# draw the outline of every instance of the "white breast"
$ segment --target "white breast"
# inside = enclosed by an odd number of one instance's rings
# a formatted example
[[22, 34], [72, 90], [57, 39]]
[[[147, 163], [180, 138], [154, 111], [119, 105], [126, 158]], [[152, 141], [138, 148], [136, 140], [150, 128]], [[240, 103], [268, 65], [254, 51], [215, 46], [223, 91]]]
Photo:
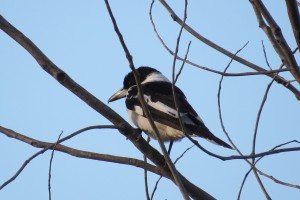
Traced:
[[[129, 116], [132, 122], [138, 127], [146, 133], [152, 138], [157, 139], [153, 130], [147, 118], [144, 117], [131, 110], [127, 110]], [[173, 128], [157, 122], [154, 122], [160, 134], [161, 138], [163, 141], [167, 141], [172, 139], [174, 140], [182, 138], [184, 136], [183, 132]]]

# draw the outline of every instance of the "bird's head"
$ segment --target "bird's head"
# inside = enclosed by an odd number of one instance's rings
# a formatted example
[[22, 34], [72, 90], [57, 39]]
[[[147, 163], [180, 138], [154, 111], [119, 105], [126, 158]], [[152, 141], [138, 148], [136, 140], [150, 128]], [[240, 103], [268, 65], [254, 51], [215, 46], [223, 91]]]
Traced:
[[[108, 103], [126, 97], [128, 91], [130, 87], [136, 86], [136, 83], [133, 72], [129, 72], [125, 77], [123, 83], [123, 88], [122, 88], [119, 90], [108, 99]], [[159, 79], [165, 79], [167, 80], [160, 72], [155, 69], [150, 67], [142, 66], [135, 70], [138, 72], [141, 83], [149, 82], [152, 81], [156, 81], [157, 77]]]

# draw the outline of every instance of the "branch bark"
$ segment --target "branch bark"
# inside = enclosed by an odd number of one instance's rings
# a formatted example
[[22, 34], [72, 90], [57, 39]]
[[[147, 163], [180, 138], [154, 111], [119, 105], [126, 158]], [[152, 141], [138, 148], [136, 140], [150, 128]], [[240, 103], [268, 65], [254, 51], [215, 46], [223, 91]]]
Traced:
[[276, 42], [280, 48], [280, 52], [276, 52], [279, 53], [279, 57], [281, 58], [283, 63], [289, 68], [291, 69], [291, 73], [300, 85], [300, 71], [296, 60], [292, 53], [291, 49], [287, 43], [281, 31], [281, 29], [269, 12], [261, 0], [251, 0], [250, 2], [254, 5], [264, 18], [266, 20], [270, 27], [273, 35], [276, 40]]
[[297, 4], [298, 2], [295, 0], [286, 0], [287, 10], [290, 20], [294, 35], [299, 51], [300, 51], [300, 21], [299, 12]]

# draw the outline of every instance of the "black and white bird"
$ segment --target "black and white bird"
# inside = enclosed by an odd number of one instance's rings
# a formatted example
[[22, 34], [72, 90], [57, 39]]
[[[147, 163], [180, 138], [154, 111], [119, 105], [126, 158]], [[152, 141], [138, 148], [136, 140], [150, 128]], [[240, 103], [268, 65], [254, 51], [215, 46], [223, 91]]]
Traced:
[[[178, 140], [185, 137], [180, 124], [178, 113], [175, 106], [172, 90], [172, 83], [160, 72], [153, 68], [142, 66], [137, 69], [140, 79], [145, 101], [147, 103], [150, 113], [163, 141]], [[153, 130], [144, 113], [138, 97], [138, 91], [135, 79], [133, 73], [131, 72], [125, 76], [123, 83], [123, 88], [118, 91], [109, 98], [108, 102], [112, 102], [121, 98], [126, 97], [126, 105], [129, 117], [136, 126], [153, 138], [157, 139]], [[186, 134], [193, 136], [199, 136], [221, 146], [232, 149], [230, 145], [213, 135], [187, 100], [183, 92], [179, 88], [175, 86], [175, 92], [177, 96], [177, 103], [180, 115]]]

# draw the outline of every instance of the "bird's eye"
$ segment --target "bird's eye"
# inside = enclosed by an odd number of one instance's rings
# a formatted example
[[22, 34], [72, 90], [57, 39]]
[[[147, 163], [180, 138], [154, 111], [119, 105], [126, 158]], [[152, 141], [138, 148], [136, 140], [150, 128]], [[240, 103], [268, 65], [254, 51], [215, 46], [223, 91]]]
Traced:
[[130, 89], [128, 90], [126, 95], [126, 99], [131, 99], [134, 95], [132, 91], [132, 88], [128, 88]]

